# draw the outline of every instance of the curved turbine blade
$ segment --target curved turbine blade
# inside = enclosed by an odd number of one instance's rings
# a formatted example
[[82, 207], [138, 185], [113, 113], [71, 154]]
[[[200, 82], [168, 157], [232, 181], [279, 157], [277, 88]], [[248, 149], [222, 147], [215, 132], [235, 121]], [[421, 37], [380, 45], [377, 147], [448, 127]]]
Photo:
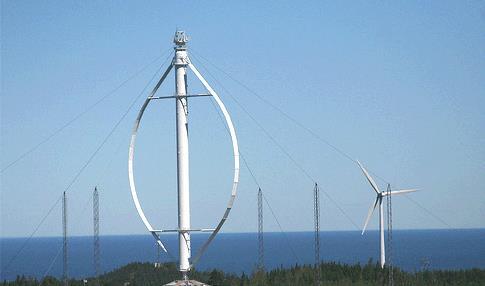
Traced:
[[159, 235], [154, 232], [151, 232], [153, 237], [154, 237], [157, 243], [162, 249], [165, 253], [169, 253], [168, 252], [165, 247], [160, 238]]
[[378, 203], [379, 199], [379, 197], [376, 197], [376, 199], [373, 205], [372, 204], [368, 212], [368, 216], [367, 217], [361, 234], [363, 235], [365, 231], [369, 221]]
[[377, 194], [379, 194], [381, 193], [377, 185], [373, 179], [359, 161], [357, 161], [358, 164], [362, 171], [366, 177], [368, 181]]
[[228, 129], [231, 137], [233, 149], [234, 161], [234, 173], [232, 189], [231, 196], [228, 203], [225, 211], [222, 218], [211, 234], [207, 239], [205, 243], [201, 246], [197, 254], [192, 260], [190, 266], [190, 270], [197, 264], [199, 260], [215, 237], [216, 236], [227, 219], [231, 210], [233, 206], [234, 201], [236, 197], [239, 181], [240, 163], [239, 154], [239, 150], [237, 138], [231, 117], [228, 112], [224, 104], [218, 95], [211, 87], [208, 83], [191, 62], [188, 66], [211, 95], [219, 107], [226, 121], [226, 126]]

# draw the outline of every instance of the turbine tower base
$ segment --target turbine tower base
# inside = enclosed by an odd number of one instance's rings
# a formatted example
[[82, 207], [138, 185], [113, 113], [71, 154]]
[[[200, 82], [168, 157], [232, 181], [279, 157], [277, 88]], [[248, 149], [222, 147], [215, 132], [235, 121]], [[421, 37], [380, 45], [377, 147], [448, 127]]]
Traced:
[[165, 286], [210, 286], [210, 285], [200, 282], [193, 280], [178, 280], [174, 281], [164, 285]]

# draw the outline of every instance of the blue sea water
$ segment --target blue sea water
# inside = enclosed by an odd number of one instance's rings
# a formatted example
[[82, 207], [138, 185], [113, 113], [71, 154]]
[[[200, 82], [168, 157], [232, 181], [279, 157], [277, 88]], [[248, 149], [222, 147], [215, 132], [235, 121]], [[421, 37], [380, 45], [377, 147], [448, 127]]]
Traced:
[[[464, 229], [460, 230], [398, 230], [393, 232], [393, 263], [406, 271], [415, 271], [427, 267], [431, 269], [454, 269], [485, 268], [485, 229]], [[25, 238], [0, 238], [1, 264], [1, 280], [12, 280], [18, 275], [23, 275], [40, 278], [46, 274], [50, 264], [54, 261], [48, 274], [60, 277], [62, 272], [62, 253], [54, 260], [62, 245], [62, 238], [58, 237], [33, 238], [26, 246], [19, 256], [6, 268], [8, 263], [25, 241]], [[218, 236], [200, 262], [197, 268], [203, 270], [215, 268], [230, 272], [239, 273], [243, 272], [250, 273], [255, 267], [257, 260], [257, 233], [223, 233]], [[377, 231], [370, 231], [363, 237], [356, 231], [321, 232], [321, 258], [325, 261], [335, 261], [352, 264], [357, 263], [365, 264], [371, 259], [377, 261], [379, 248]], [[312, 264], [314, 257], [313, 242], [314, 236], [312, 232], [264, 233], [265, 249], [265, 267], [271, 269], [281, 266], [290, 266], [296, 264]], [[101, 236], [101, 257], [102, 273], [135, 261], [154, 262], [157, 258], [157, 249], [151, 236], [137, 235], [127, 236]], [[77, 278], [93, 276], [93, 237], [70, 237], [69, 242], [69, 276]], [[177, 250], [177, 241], [175, 235], [167, 235], [162, 237], [175, 257]], [[195, 252], [207, 236], [202, 234], [194, 234], [192, 239]], [[174, 259], [162, 253], [160, 261], [169, 261]]]

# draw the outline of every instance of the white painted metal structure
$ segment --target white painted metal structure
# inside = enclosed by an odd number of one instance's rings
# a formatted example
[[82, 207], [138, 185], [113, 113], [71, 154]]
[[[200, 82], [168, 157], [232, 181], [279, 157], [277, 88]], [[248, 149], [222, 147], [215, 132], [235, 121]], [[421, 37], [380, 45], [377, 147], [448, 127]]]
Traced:
[[385, 252], [384, 229], [384, 215], [382, 202], [383, 198], [389, 195], [389, 194], [393, 196], [395, 195], [413, 192], [417, 191], [416, 189], [412, 189], [393, 191], [384, 192], [380, 191], [376, 183], [359, 161], [357, 161], [359, 166], [377, 195], [374, 204], [370, 208], [366, 219], [364, 225], [362, 232], [362, 236], [364, 234], [367, 227], [369, 221], [378, 203], [379, 205], [379, 221], [380, 243], [380, 264], [381, 268], [384, 268], [385, 262]]
[[[160, 79], [142, 106], [133, 126], [129, 151], [128, 168], [130, 188], [135, 207], [143, 223], [163, 250], [168, 252], [159, 235], [160, 232], [178, 232], [179, 238], [179, 252], [180, 258], [179, 267], [184, 281], [188, 281], [187, 273], [193, 268], [221, 228], [231, 211], [236, 195], [239, 178], [239, 153], [236, 133], [230, 116], [225, 106], [217, 94], [190, 61], [187, 52], [187, 46], [188, 39], [184, 31], [177, 31], [174, 38], [175, 48], [175, 55], [172, 62]], [[231, 137], [234, 157], [234, 174], [231, 195], [225, 211], [222, 218], [214, 229], [191, 229], [190, 220], [189, 175], [188, 111], [187, 98], [198, 96], [212, 96], [223, 114]], [[138, 198], [134, 178], [134, 155], [136, 138], [142, 116], [151, 100], [156, 99], [166, 99], [168, 98], [175, 99], [176, 105], [177, 155], [177, 176], [178, 198], [178, 229], [174, 230], [167, 229], [159, 230], [154, 229], [145, 215]], [[207, 241], [203, 244], [195, 257], [191, 261], [191, 251], [190, 234], [194, 231], [208, 231], [212, 232]], [[187, 95], [187, 67], [195, 74], [207, 90], [209, 94], [201, 94]], [[175, 71], [175, 96], [155, 97], [157, 91], [173, 67]]]

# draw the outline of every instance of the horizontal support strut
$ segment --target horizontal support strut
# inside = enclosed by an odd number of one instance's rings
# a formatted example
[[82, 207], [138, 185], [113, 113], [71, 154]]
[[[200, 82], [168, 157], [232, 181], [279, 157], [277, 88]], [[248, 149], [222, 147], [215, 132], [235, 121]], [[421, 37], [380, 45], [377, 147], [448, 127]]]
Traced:
[[151, 99], [162, 99], [179, 98], [197, 97], [201, 97], [212, 96], [211, 94], [193, 94], [191, 95], [183, 95], [177, 96], [178, 95], [171, 96], [167, 96], [155, 97], [153, 96], [148, 98]]
[[158, 233], [167, 232], [211, 232], [215, 230], [216, 229], [209, 228], [205, 228], [203, 229], [190, 229], [186, 230], [174, 229], [158, 230], [154, 230], [152, 231]]

